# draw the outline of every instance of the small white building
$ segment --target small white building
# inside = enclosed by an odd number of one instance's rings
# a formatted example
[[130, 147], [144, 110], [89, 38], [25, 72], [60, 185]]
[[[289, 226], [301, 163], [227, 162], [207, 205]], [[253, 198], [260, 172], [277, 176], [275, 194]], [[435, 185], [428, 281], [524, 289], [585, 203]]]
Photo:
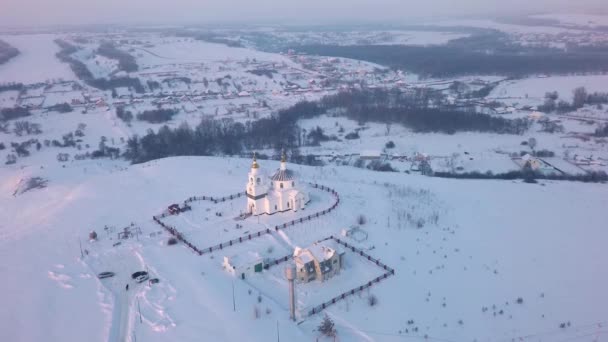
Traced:
[[279, 169], [269, 178], [265, 174], [260, 168], [255, 156], [248, 177], [248, 182], [246, 186], [247, 202], [246, 212], [254, 215], [267, 214], [272, 214], [291, 210], [296, 211], [304, 209], [309, 200], [308, 194], [303, 189], [303, 187], [292, 170], [287, 169], [285, 153], [283, 153]]
[[318, 242], [307, 248], [302, 248], [296, 247], [293, 254], [296, 267], [297, 280], [300, 282], [309, 282], [316, 279], [317, 280], [324, 281], [338, 274], [343, 264], [344, 251], [335, 246], [331, 246], [329, 241]]
[[248, 252], [243, 254], [230, 256], [224, 256], [223, 259], [222, 265], [225, 270], [238, 276], [244, 278], [246, 274], [251, 274], [255, 273], [262, 272], [264, 267], [264, 262], [262, 257], [257, 253]]

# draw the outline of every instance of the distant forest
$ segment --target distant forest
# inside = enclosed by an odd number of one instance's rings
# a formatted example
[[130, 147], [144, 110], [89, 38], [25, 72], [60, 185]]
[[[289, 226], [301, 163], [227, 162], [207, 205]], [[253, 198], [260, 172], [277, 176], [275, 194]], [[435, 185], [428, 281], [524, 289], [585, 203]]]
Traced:
[[0, 65], [5, 63], [9, 61], [11, 59], [15, 57], [20, 54], [19, 50], [13, 47], [4, 41], [0, 40]]
[[453, 40], [444, 45], [435, 46], [367, 45], [342, 46], [336, 45], [317, 45], [293, 46], [297, 51], [315, 55], [341, 57], [363, 60], [398, 69], [402, 69], [428, 77], [440, 77], [476, 74], [518, 76], [543, 73], [557, 73], [608, 72], [608, 47], [589, 47], [569, 46], [567, 50], [545, 47], [526, 47], [511, 42], [505, 34], [498, 32], [490, 32]]
[[117, 60], [119, 64], [118, 63], [118, 68], [123, 71], [128, 72], [134, 72], [138, 70], [138, 66], [134, 57], [128, 53], [121, 50], [116, 47], [113, 43], [109, 42], [105, 42], [101, 44], [97, 50], [97, 53], [108, 58]]
[[418, 132], [436, 132], [452, 134], [461, 131], [490, 132], [504, 134], [522, 134], [531, 126], [527, 119], [508, 119], [475, 112], [473, 108], [461, 108], [443, 103], [444, 95], [439, 92], [426, 89], [417, 89], [406, 93], [395, 90], [374, 89], [372, 90], [359, 90], [339, 93], [335, 95], [324, 97], [320, 102], [324, 109], [339, 109], [338, 114], [360, 122], [399, 123]]
[[[128, 141], [125, 157], [135, 163], [171, 156], [192, 155], [236, 155], [255, 149], [267, 149], [296, 148], [302, 145], [302, 133], [297, 124], [300, 119], [311, 118], [330, 111], [336, 115], [340, 115], [356, 120], [361, 123], [370, 122], [397, 123], [421, 132], [435, 132], [452, 133], [460, 131], [474, 131], [513, 134], [523, 134], [529, 127], [529, 121], [525, 119], [515, 119], [511, 120], [444, 105], [442, 96], [440, 92], [418, 91], [406, 94], [396, 90], [376, 90], [343, 92], [335, 95], [327, 96], [316, 102], [300, 102], [289, 108], [280, 111], [270, 117], [244, 123], [234, 121], [230, 119], [216, 120], [206, 119], [193, 128], [185, 124], [175, 129], [164, 126], [156, 132], [150, 130], [143, 137], [133, 136]], [[310, 141], [318, 140], [324, 133], [313, 129], [309, 134]], [[351, 132], [344, 137], [350, 139], [358, 139], [358, 133]]]
[[63, 62], [69, 64], [72, 70], [80, 80], [93, 87], [103, 90], [108, 90], [120, 87], [130, 87], [140, 94], [146, 91], [138, 78], [123, 77], [107, 79], [103, 78], [95, 78], [85, 64], [70, 55], [74, 53], [80, 49], [78, 47], [60, 39], [55, 40], [55, 42], [61, 49], [55, 56]]

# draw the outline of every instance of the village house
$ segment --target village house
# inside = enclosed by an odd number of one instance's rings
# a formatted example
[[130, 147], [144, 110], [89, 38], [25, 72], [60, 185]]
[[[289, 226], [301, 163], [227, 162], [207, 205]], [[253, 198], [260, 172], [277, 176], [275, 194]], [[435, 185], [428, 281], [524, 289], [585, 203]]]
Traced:
[[331, 246], [327, 240], [322, 242], [318, 242], [307, 248], [302, 248], [296, 247], [293, 254], [296, 267], [297, 281], [306, 283], [315, 280], [324, 281], [338, 274], [343, 264], [344, 251], [335, 246]]
[[529, 167], [533, 170], [538, 170], [542, 168], [543, 167], [543, 163], [538, 159], [534, 157], [529, 154], [526, 154], [520, 158], [522, 159], [524, 165], [529, 165]]

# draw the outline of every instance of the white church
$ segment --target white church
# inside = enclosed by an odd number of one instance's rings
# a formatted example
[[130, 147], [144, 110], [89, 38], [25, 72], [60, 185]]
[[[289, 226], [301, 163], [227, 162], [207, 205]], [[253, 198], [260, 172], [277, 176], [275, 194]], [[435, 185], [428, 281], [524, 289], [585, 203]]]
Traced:
[[304, 209], [309, 200], [308, 194], [303, 189], [303, 187], [296, 178], [294, 171], [287, 169], [285, 153], [283, 151], [280, 167], [270, 178], [261, 170], [254, 154], [253, 162], [248, 177], [248, 182], [246, 187], [247, 201], [247, 205], [246, 212], [253, 215], [270, 214], [292, 210], [293, 211]]

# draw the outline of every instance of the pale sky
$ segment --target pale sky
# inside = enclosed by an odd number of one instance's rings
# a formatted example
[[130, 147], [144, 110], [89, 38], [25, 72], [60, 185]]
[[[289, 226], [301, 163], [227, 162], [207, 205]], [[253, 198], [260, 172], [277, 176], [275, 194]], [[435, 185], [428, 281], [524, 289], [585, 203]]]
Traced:
[[460, 16], [498, 16], [537, 12], [587, 12], [608, 11], [606, 0], [0, 0], [0, 26], [17, 26], [71, 24], [163, 24], [232, 22], [299, 23], [326, 23], [352, 21], [406, 23], [413, 18], [431, 19], [435, 17]]

